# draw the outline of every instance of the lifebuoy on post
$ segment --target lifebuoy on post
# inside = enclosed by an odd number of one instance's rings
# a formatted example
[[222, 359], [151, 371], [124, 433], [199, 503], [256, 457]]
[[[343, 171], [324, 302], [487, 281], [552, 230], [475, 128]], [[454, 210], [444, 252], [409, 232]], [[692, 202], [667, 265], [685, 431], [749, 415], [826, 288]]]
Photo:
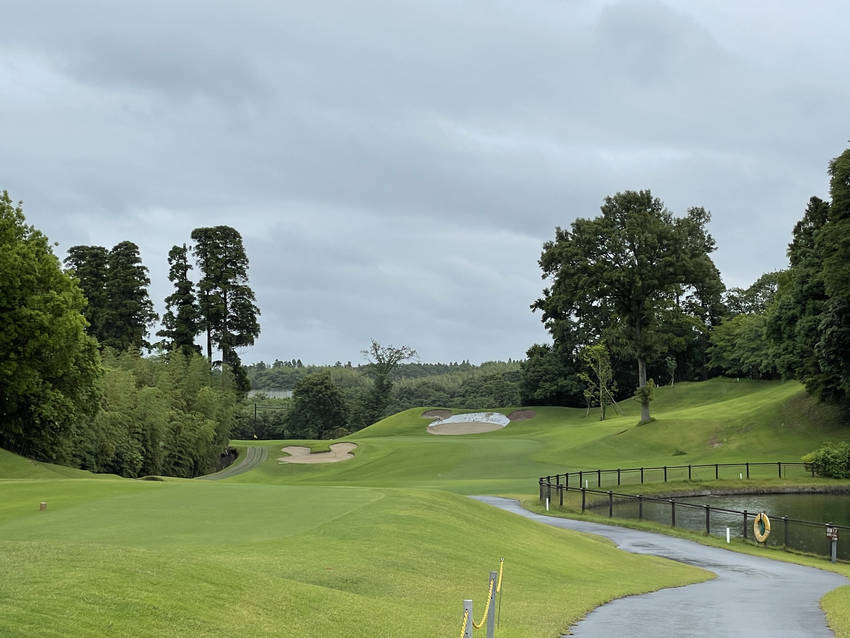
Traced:
[[771, 531], [770, 522], [768, 517], [763, 511], [754, 519], [753, 528], [754, 536], [757, 541], [761, 543], [765, 543]]

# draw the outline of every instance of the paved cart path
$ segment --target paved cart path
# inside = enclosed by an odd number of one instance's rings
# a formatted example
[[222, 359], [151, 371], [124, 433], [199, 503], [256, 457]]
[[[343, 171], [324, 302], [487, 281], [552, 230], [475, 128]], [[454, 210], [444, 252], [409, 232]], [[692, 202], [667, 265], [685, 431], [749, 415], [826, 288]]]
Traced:
[[241, 459], [220, 471], [215, 473], [197, 477], [198, 479], [211, 480], [218, 480], [228, 478], [249, 471], [262, 464], [268, 458], [268, 448], [259, 446], [249, 446]]
[[847, 579], [836, 573], [731, 551], [654, 533], [584, 521], [543, 516], [523, 509], [516, 500], [476, 495], [478, 500], [536, 521], [557, 527], [601, 535], [613, 540], [621, 549], [635, 553], [656, 555], [704, 568], [717, 574], [717, 578], [706, 582], [619, 599], [599, 607], [570, 629], [573, 636], [607, 638], [619, 636], [640, 637], [728, 636], [765, 637], [803, 637], [832, 636], [819, 605], [819, 599], [830, 590], [850, 583]]

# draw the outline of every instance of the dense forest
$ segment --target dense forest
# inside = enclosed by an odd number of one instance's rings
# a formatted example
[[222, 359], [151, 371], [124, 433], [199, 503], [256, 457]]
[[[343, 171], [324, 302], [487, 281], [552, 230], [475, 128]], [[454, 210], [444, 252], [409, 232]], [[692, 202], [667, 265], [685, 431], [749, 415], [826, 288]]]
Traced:
[[[199, 228], [192, 232], [193, 246], [174, 246], [169, 256], [175, 292], [166, 299], [167, 310], [157, 344], [148, 342], [148, 332], [157, 318], [147, 291], [150, 281], [136, 244], [126, 240], [109, 249], [101, 246], [72, 246], [63, 270], [46, 237], [26, 222], [22, 208], [4, 190], [0, 204], [0, 446], [32, 458], [131, 477], [162, 474], [190, 477], [216, 470], [226, 452], [238, 405], [248, 386], [235, 346], [250, 345], [259, 331], [253, 294], [247, 284], [247, 260], [238, 233], [230, 227]], [[201, 273], [197, 284], [188, 278], [190, 250]], [[196, 335], [205, 333], [209, 350], [205, 358], [194, 343]], [[221, 361], [212, 360], [212, 345], [221, 350]]]

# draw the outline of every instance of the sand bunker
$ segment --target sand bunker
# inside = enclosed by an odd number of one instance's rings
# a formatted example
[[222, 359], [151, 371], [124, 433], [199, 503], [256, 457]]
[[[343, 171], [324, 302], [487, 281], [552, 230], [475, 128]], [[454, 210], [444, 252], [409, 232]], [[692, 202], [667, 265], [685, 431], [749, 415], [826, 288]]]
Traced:
[[455, 415], [434, 422], [426, 428], [429, 433], [437, 435], [453, 435], [482, 433], [501, 429], [510, 423], [509, 418], [500, 413], [490, 412], [472, 413]]
[[535, 417], [536, 413], [532, 410], [527, 409], [525, 410], [519, 410], [515, 411], [508, 415], [508, 419], [513, 422], [514, 421], [518, 421], [527, 420]]
[[290, 456], [279, 457], [278, 462], [304, 464], [327, 463], [338, 462], [354, 458], [351, 453], [358, 445], [351, 443], [338, 443], [330, 445], [330, 452], [311, 453], [311, 449], [307, 447], [297, 446], [287, 446], [281, 450]]

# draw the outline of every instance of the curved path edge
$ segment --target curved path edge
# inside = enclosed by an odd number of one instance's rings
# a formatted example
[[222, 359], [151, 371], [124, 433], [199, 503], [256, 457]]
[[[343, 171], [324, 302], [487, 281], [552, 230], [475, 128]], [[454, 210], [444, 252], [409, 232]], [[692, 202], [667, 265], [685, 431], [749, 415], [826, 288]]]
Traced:
[[619, 548], [634, 553], [655, 555], [700, 567], [716, 573], [718, 578], [705, 582], [618, 599], [597, 608], [572, 627], [570, 635], [585, 637], [636, 636], [656, 637], [661, 636], [772, 636], [833, 636], [818, 602], [824, 594], [839, 586], [850, 584], [847, 578], [833, 572], [731, 551], [661, 534], [585, 521], [545, 516], [523, 509], [517, 500], [488, 496], [472, 496], [472, 498], [535, 521], [561, 528], [604, 536], [615, 542]]
[[227, 478], [250, 471], [263, 463], [268, 458], [268, 448], [259, 446], [248, 446], [244, 454], [241, 459], [227, 467], [215, 473], [197, 477], [197, 479], [210, 480], [218, 480]]

